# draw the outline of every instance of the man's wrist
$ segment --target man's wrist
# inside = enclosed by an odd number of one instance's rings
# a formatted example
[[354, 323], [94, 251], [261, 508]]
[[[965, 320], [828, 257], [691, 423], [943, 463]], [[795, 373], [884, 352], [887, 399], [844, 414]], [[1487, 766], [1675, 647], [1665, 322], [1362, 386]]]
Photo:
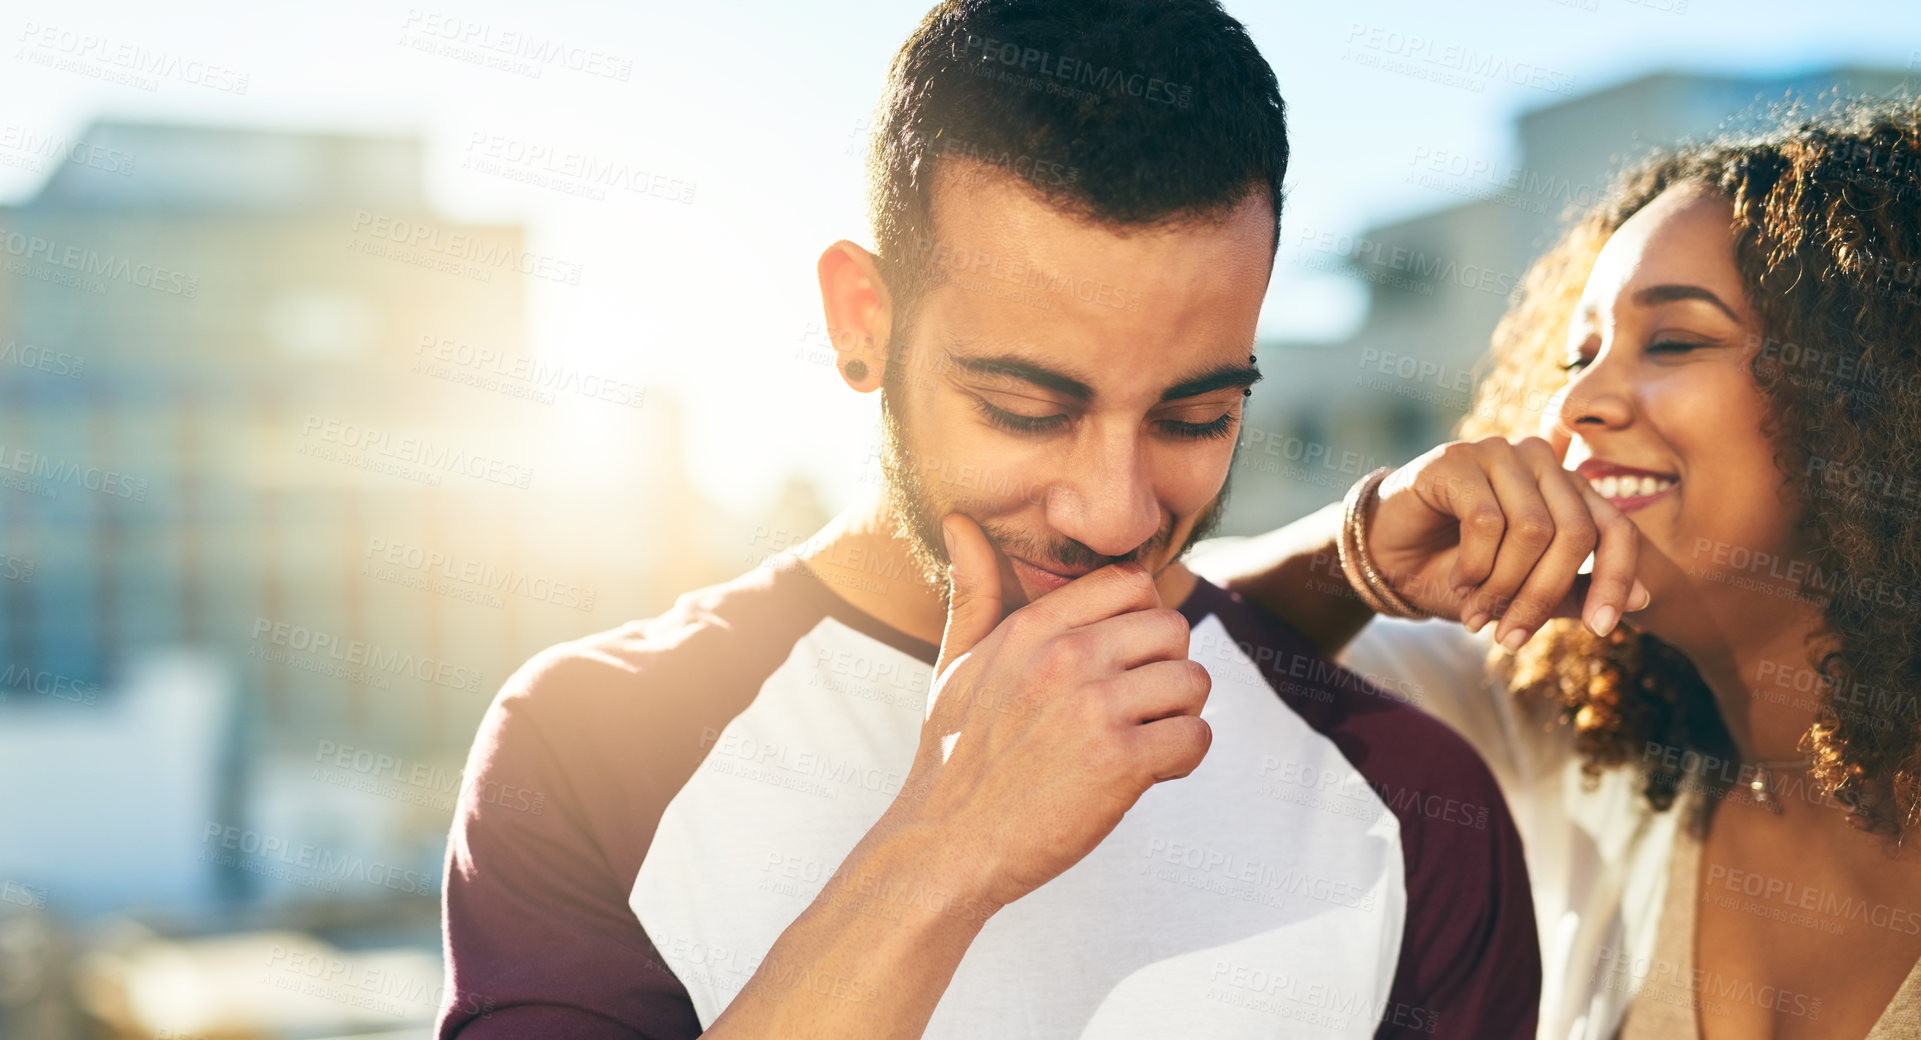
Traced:
[[930, 925], [945, 931], [951, 926], [977, 930], [1003, 905], [988, 897], [987, 866], [976, 857], [957, 847], [942, 827], [890, 811], [845, 860], [815, 902], [903, 924]]

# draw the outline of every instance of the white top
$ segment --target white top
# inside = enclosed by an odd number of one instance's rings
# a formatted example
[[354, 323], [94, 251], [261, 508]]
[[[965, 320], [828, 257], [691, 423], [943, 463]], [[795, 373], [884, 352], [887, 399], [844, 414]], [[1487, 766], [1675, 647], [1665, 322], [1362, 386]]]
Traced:
[[1486, 665], [1494, 624], [1475, 636], [1453, 622], [1381, 619], [1369, 623], [1337, 659], [1379, 685], [1406, 689], [1415, 702], [1455, 728], [1482, 754], [1498, 781], [1522, 837], [1540, 934], [1543, 970], [1539, 1040], [1607, 1040], [1614, 1037], [1643, 980], [1625, 966], [1647, 963], [1654, 951], [1680, 812], [1650, 810], [1633, 770], [1608, 770], [1590, 791], [1573, 747], [1573, 727], [1557, 723], [1558, 705], [1544, 703], [1523, 708], [1501, 683], [1488, 677]]
[[[683, 596], [668, 614], [553, 647], [514, 674], [483, 720], [450, 843], [446, 892], [449, 987], [438, 1030], [442, 1040], [522, 1040], [547, 1037], [691, 1040], [712, 1024], [750, 979], [861, 1001], [890, 979], [849, 979], [767, 959], [779, 935], [805, 910], [901, 789], [918, 749], [937, 648], [854, 608], [804, 568], [774, 568]], [[1179, 607], [1191, 627], [1189, 651], [1214, 683], [1202, 713], [1214, 735], [1206, 759], [1188, 776], [1153, 786], [1086, 857], [984, 923], [931, 1016], [927, 1040], [1140, 1040], [1189, 1036], [1217, 1040], [1508, 1040], [1532, 1033], [1538, 964], [1519, 833], [1500, 806], [1499, 785], [1469, 745], [1439, 721], [1326, 661], [1301, 634], [1233, 594], [1202, 581]], [[882, 914], [907, 907], [966, 916], [984, 909], [970, 899], [923, 883], [857, 890]]]

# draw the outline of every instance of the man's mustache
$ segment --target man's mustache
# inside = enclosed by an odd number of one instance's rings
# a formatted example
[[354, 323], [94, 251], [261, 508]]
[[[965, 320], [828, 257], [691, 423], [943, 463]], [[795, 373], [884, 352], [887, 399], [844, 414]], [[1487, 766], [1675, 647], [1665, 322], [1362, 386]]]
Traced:
[[1066, 539], [1041, 545], [1019, 536], [997, 530], [992, 526], [982, 523], [982, 529], [992, 546], [1003, 556], [1017, 557], [1044, 568], [1062, 573], [1089, 571], [1117, 563], [1145, 561], [1159, 552], [1172, 540], [1173, 518], [1167, 518], [1154, 536], [1131, 552], [1120, 556], [1109, 556], [1095, 552], [1077, 541]]

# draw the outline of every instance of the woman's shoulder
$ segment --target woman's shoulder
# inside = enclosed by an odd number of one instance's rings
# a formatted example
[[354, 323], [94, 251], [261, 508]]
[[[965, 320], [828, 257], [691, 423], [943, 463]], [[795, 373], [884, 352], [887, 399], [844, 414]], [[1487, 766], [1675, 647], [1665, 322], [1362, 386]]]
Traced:
[[1552, 705], [1519, 705], [1490, 665], [1491, 625], [1476, 635], [1453, 621], [1377, 618], [1365, 626], [1337, 656], [1340, 663], [1371, 681], [1388, 682], [1407, 693], [1410, 702], [1449, 725], [1478, 751], [1510, 792], [1564, 766], [1573, 751], [1567, 727], [1554, 724]]

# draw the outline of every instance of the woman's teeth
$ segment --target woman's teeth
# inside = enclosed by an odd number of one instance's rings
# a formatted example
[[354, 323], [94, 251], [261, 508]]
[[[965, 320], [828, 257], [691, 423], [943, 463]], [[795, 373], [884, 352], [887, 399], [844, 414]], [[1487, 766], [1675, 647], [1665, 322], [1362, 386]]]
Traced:
[[1590, 480], [1590, 484], [1602, 497], [1610, 499], [1639, 497], [1653, 495], [1672, 487], [1677, 482], [1670, 478], [1647, 475], [1612, 475]]

